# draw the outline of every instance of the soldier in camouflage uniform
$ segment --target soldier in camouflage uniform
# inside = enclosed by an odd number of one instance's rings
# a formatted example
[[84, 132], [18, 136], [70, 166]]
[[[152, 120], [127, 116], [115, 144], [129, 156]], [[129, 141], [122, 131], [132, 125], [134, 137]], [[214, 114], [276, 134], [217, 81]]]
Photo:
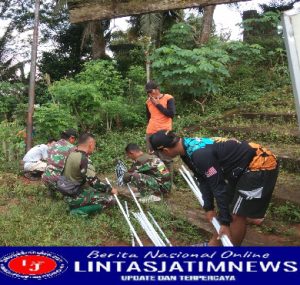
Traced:
[[68, 156], [71, 151], [75, 150], [74, 144], [78, 135], [76, 131], [71, 129], [64, 131], [61, 135], [61, 139], [54, 144], [48, 151], [47, 166], [43, 175], [42, 176], [42, 180], [46, 186], [48, 186], [49, 190], [52, 192], [56, 190], [56, 184], [58, 177], [62, 174], [67, 156]]
[[77, 149], [68, 156], [63, 173], [63, 175], [69, 180], [80, 183], [80, 190], [78, 194], [74, 196], [66, 196], [65, 200], [69, 206], [70, 214], [76, 215], [87, 216], [92, 213], [99, 212], [111, 205], [113, 205], [115, 200], [112, 194], [117, 194], [116, 190], [111, 188], [111, 186], [100, 181], [96, 174], [95, 168], [88, 156], [94, 152], [96, 142], [92, 134], [84, 134], [79, 137]]
[[147, 154], [142, 152], [138, 145], [132, 143], [127, 145], [125, 149], [127, 156], [131, 159], [135, 161], [132, 166], [125, 175], [123, 179], [125, 183], [132, 183], [140, 191], [143, 196], [150, 193], [159, 194], [165, 194], [170, 192], [172, 184], [171, 183], [171, 176], [169, 171], [161, 159], [154, 155]]

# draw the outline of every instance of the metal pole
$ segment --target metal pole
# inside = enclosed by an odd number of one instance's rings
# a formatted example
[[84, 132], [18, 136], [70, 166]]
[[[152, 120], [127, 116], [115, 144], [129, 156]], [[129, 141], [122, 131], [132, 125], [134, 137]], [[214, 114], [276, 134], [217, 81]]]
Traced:
[[41, 0], [36, 0], [35, 3], [35, 16], [33, 34], [33, 38], [31, 54], [31, 68], [30, 72], [29, 93], [29, 103], [28, 108], [27, 125], [27, 129], [26, 134], [27, 132], [26, 141], [26, 148], [27, 152], [32, 146], [32, 142], [33, 120], [34, 107], [35, 95], [35, 89], [36, 67], [37, 56], [38, 40], [39, 19], [40, 1]]

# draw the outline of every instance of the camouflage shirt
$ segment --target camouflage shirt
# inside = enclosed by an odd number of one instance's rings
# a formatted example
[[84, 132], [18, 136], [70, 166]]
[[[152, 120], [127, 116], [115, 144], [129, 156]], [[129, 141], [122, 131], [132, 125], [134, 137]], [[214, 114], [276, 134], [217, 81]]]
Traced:
[[132, 167], [128, 170], [127, 175], [127, 176], [131, 174], [132, 175], [137, 174], [135, 173], [144, 174], [150, 176], [156, 180], [161, 186], [161, 187], [169, 189], [171, 186], [171, 176], [169, 171], [163, 161], [155, 155], [143, 154], [133, 163]]
[[49, 148], [48, 153], [47, 166], [45, 171], [42, 177], [42, 181], [47, 185], [51, 185], [55, 186], [59, 176], [62, 174], [67, 156], [69, 155], [71, 151], [75, 150], [75, 146], [63, 139], [57, 141], [53, 146]]

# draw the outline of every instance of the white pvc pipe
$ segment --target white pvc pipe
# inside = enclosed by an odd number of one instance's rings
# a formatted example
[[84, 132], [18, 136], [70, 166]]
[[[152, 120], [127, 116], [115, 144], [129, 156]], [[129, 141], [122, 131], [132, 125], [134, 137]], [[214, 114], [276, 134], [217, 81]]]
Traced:
[[114, 196], [124, 217], [125, 217], [126, 222], [127, 222], [129, 227], [137, 241], [140, 246], [144, 246], [143, 245], [134, 228], [131, 223], [122, 206], [122, 205], [119, 200], [116, 194], [114, 194]]
[[148, 226], [143, 219], [140, 214], [141, 213], [133, 213], [133, 214], [141, 226], [148, 236], [155, 246], [160, 246], [160, 244], [153, 232], [152, 233]]
[[[186, 181], [189, 185], [191, 189], [194, 193], [199, 201], [202, 207], [203, 207], [204, 203], [201, 192], [199, 188], [196, 184], [193, 178], [188, 170], [183, 166], [182, 166], [184, 173], [180, 168], [179, 170], [182, 175]], [[228, 236], [226, 235], [222, 235], [221, 237], [221, 241], [224, 246], [233, 246]], [[214, 217], [211, 222], [218, 233], [219, 233], [221, 225], [220, 227], [220, 225], [216, 218]], [[184, 171], [185, 173], [186, 171], [186, 175], [185, 175]]]
[[144, 212], [140, 204], [136, 198], [129, 184], [127, 184], [129, 190], [139, 210], [140, 211], [142, 220], [143, 220], [152, 233], [156, 233], [157, 238], [159, 243], [163, 246], [165, 246], [164, 242], [163, 241], [157, 233], [152, 225], [147, 218], [147, 217]]
[[169, 246], [172, 246], [171, 242], [169, 240], [159, 225], [156, 221], [155, 219], [149, 211], [148, 210], [148, 214], [152, 220], [152, 221], [159, 231]]
[[[134, 228], [125, 212], [125, 211], [123, 207], [116, 194], [113, 195], [116, 200], [119, 207], [129, 227], [137, 241], [140, 246], [144, 246], [143, 245]], [[110, 185], [111, 185], [108, 179], [106, 178], [107, 183]]]
[[[123, 202], [125, 203], [125, 207], [126, 213], [128, 217], [129, 221], [130, 219], [130, 215], [128, 207], [127, 201]], [[134, 247], [135, 245], [135, 241], [134, 236], [132, 232], [133, 231], [130, 231], [131, 235], [132, 246]]]
[[190, 187], [192, 191], [198, 200], [201, 206], [203, 207], [204, 203], [203, 199], [202, 198], [199, 194], [197, 190], [195, 189], [194, 188], [192, 184], [189, 180], [187, 176], [185, 174], [180, 168], [179, 170], [181, 174], [184, 178]]

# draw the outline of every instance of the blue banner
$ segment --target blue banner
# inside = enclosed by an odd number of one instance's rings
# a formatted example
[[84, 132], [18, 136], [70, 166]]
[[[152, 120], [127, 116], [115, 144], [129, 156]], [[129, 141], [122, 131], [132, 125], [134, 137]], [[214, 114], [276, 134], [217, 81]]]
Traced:
[[249, 285], [258, 284], [287, 285], [299, 284], [300, 280], [299, 266], [300, 262], [300, 247], [236, 247], [232, 248], [218, 247], [166, 247], [162, 248], [154, 247], [1, 247], [0, 256], [0, 284], [84, 284], [92, 282], [96, 284], [163, 284], [193, 284], [197, 283], [210, 284], [236, 284]]

